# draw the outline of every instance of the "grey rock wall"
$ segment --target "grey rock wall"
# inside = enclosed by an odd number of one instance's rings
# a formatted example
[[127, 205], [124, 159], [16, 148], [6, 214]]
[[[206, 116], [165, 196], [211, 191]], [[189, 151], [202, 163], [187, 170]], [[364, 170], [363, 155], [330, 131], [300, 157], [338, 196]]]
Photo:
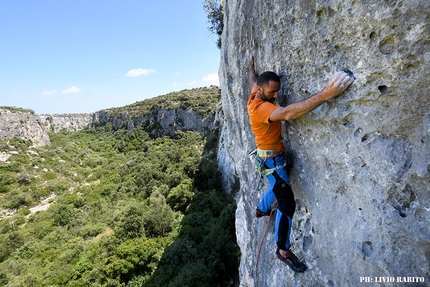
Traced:
[[74, 131], [78, 131], [88, 127], [93, 124], [93, 114], [59, 114], [55, 115], [40, 115], [40, 120], [46, 127], [50, 131], [57, 132], [61, 130]]
[[21, 139], [30, 140], [35, 147], [50, 145], [50, 140], [46, 128], [43, 123], [40, 119], [38, 115], [31, 111], [0, 108], [0, 139], [23, 138]]
[[143, 125], [152, 137], [171, 136], [178, 130], [187, 131], [201, 131], [213, 129], [217, 121], [215, 115], [220, 107], [216, 107], [214, 112], [202, 114], [197, 110], [189, 109], [174, 109], [154, 108], [150, 115], [129, 117], [127, 113], [123, 113], [118, 115], [107, 110], [98, 111], [92, 114], [67, 114], [45, 115], [37, 115], [33, 111], [16, 108], [9, 109], [5, 108], [0, 109], [0, 139], [11, 139], [16, 137], [31, 140], [34, 146], [42, 146], [50, 144], [48, 132], [56, 132], [65, 130], [73, 132], [92, 127], [112, 123], [114, 130], [123, 129], [131, 130], [138, 126]]
[[[236, 216], [237, 239], [242, 252], [240, 271], [241, 286], [360, 286], [371, 280], [374, 286], [402, 286], [407, 277], [418, 277], [412, 286], [428, 286], [430, 282], [430, 169], [429, 62], [430, 56], [429, 1], [384, 1], [372, 0], [350, 1], [285, 1], [225, 0], [225, 26], [222, 38], [220, 78], [222, 91], [223, 121], [221, 144], [218, 156], [226, 190], [236, 196], [238, 205]], [[303, 274], [296, 274], [274, 257], [273, 221], [263, 242], [257, 269], [258, 250], [266, 225], [266, 219], [255, 219], [254, 214], [255, 208], [268, 183], [258, 175], [246, 155], [255, 145], [245, 107], [249, 95], [247, 58], [253, 54], [257, 72], [271, 70], [280, 74], [282, 82], [280, 104], [284, 105], [305, 99], [323, 88], [335, 71], [345, 68], [352, 70], [357, 78], [354, 84], [342, 95], [324, 104], [302, 119], [284, 123], [284, 137], [288, 155], [291, 161], [290, 176], [297, 203], [292, 236], [293, 250], [310, 268]], [[396, 281], [384, 283], [382, 277]]]
[[135, 127], [142, 125], [148, 130], [150, 135], [154, 137], [166, 136], [167, 135], [172, 136], [178, 130], [196, 131], [211, 130], [214, 126], [215, 112], [212, 112], [207, 115], [199, 115], [198, 110], [190, 109], [176, 109], [154, 108], [149, 115], [141, 116], [135, 116], [129, 117], [127, 113], [117, 114], [105, 110], [99, 111], [94, 114], [93, 122], [96, 123], [106, 124], [112, 122], [115, 130], [122, 128], [131, 130]]

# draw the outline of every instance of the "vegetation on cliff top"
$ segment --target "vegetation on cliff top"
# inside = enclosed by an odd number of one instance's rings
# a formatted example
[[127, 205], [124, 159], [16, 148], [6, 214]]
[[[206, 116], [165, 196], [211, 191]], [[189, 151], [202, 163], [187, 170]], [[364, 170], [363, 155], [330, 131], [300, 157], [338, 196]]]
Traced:
[[209, 87], [204, 87], [191, 89], [168, 93], [168, 94], [136, 102], [132, 104], [123, 107], [106, 109], [109, 113], [118, 114], [127, 113], [129, 118], [133, 118], [139, 116], [149, 115], [153, 109], [157, 108], [174, 109], [191, 109], [196, 110], [200, 114], [206, 115], [213, 111], [214, 107], [221, 102], [221, 97], [220, 88], [217, 86], [211, 86]]
[[35, 114], [35, 112], [33, 110], [29, 109], [22, 108], [18, 107], [4, 106], [0, 106], [0, 109], [3, 109], [8, 110], [13, 113], [21, 112], [26, 113]]
[[221, 48], [221, 37], [224, 27], [224, 13], [223, 8], [224, 4], [224, 0], [204, 0], [203, 4], [203, 8], [207, 14], [208, 23], [211, 25], [208, 28], [211, 33], [217, 35], [217, 41], [216, 43], [218, 48]]

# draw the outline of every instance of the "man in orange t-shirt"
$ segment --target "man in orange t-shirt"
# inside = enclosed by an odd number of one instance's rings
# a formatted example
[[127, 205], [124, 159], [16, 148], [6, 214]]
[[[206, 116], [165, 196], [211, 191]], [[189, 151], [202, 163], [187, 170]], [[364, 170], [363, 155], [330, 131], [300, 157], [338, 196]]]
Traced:
[[307, 268], [305, 264], [300, 261], [290, 249], [291, 245], [289, 239], [291, 231], [292, 221], [295, 210], [295, 201], [291, 186], [285, 166], [285, 148], [282, 141], [282, 130], [281, 121], [293, 120], [303, 117], [323, 103], [343, 92], [355, 79], [351, 71], [337, 72], [322, 91], [303, 101], [291, 104], [285, 107], [280, 107], [275, 104], [281, 84], [279, 76], [273, 72], [267, 71], [258, 76], [255, 71], [253, 58], [249, 62], [249, 78], [252, 89], [247, 106], [251, 127], [256, 139], [257, 151], [257, 161], [269, 181], [270, 187], [259, 202], [256, 212], [256, 218], [271, 214], [271, 206], [275, 199], [278, 206], [275, 227], [275, 240], [277, 245], [276, 256], [296, 272], [304, 272]]

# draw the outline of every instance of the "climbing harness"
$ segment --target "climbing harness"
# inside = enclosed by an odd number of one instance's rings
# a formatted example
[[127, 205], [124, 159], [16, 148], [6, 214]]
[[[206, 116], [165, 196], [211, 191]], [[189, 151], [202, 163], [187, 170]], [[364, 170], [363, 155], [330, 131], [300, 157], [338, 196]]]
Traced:
[[283, 153], [275, 150], [265, 150], [257, 148], [257, 156], [263, 158], [267, 158], [277, 156]]
[[261, 149], [257, 148], [248, 153], [248, 156], [255, 166], [260, 174], [266, 176], [273, 173], [273, 172], [286, 166], [285, 162], [281, 165], [276, 166], [272, 168], [268, 168], [265, 166], [265, 162], [267, 158], [270, 158], [281, 154], [283, 153], [272, 150], [263, 150]]

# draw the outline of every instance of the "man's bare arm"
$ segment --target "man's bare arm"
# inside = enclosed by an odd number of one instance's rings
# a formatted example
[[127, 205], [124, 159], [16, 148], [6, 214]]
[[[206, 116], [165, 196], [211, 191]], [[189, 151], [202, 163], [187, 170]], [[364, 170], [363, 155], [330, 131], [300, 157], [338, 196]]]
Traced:
[[273, 121], [292, 120], [300, 118], [306, 115], [319, 106], [330, 99], [339, 95], [355, 80], [351, 77], [345, 72], [337, 72], [328, 83], [326, 87], [322, 91], [303, 101], [291, 104], [285, 107], [280, 107], [273, 111], [270, 117], [270, 120]]
[[258, 77], [255, 71], [254, 65], [254, 61], [252, 56], [251, 55], [248, 62], [249, 66], [249, 82], [251, 86], [251, 88], [254, 88], [257, 84], [257, 79]]

